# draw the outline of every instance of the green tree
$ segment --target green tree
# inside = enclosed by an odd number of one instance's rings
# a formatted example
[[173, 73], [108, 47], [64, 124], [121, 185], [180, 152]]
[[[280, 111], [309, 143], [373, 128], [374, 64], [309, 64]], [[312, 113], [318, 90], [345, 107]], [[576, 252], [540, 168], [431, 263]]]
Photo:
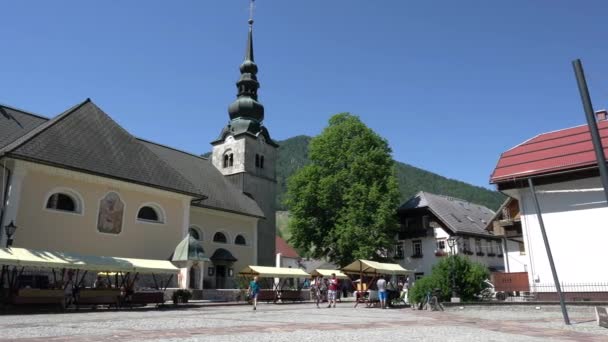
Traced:
[[291, 218], [289, 222], [290, 240], [296, 248], [315, 258], [326, 257], [331, 261], [343, 266], [358, 258], [381, 259], [378, 252], [391, 246], [397, 228], [395, 211], [399, 203], [399, 194], [391, 152], [387, 142], [364, 124], [358, 117], [347, 113], [341, 113], [330, 118], [329, 124], [320, 135], [312, 139], [309, 146], [309, 163], [289, 178], [287, 204], [290, 209]]
[[488, 286], [484, 281], [489, 278], [489, 273], [487, 269], [484, 265], [470, 261], [468, 258], [457, 255], [444, 258], [434, 266], [431, 274], [415, 282], [409, 293], [410, 302], [414, 303], [418, 303], [422, 302], [427, 292], [436, 289], [440, 289], [440, 300], [445, 301], [450, 299], [452, 292], [452, 273], [454, 276], [454, 280], [456, 292], [463, 301], [470, 301], [475, 299]]

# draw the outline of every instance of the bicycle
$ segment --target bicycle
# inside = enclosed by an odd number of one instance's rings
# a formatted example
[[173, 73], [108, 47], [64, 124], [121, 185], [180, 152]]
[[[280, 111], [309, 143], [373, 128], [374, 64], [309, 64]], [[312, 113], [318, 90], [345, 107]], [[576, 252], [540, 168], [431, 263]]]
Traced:
[[436, 288], [434, 292], [433, 290], [433, 295], [431, 295], [431, 291], [427, 291], [426, 295], [423, 301], [419, 306], [419, 310], [428, 310], [429, 307], [432, 311], [444, 311], [444, 308], [440, 302], [437, 295], [439, 292], [438, 288], [437, 290]]

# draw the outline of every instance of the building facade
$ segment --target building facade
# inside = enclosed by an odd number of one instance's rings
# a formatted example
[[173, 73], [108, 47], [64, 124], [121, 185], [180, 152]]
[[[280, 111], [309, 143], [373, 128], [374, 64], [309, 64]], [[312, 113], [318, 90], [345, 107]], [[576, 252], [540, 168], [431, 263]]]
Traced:
[[[465, 256], [473, 261], [483, 264], [491, 270], [495, 271], [504, 269], [502, 250], [499, 238], [487, 232], [484, 228], [495, 213], [486, 207], [455, 198], [424, 192], [420, 192], [401, 206], [398, 210], [400, 229], [393, 256], [404, 268], [414, 271], [416, 279], [430, 274], [433, 266], [443, 258], [453, 253]], [[455, 242], [453, 247], [448, 246], [450, 237]]]
[[[12, 223], [18, 227], [12, 245], [31, 249], [62, 251], [82, 254], [169, 260], [177, 244], [189, 235], [195, 238], [211, 260], [184, 267], [179, 275], [181, 285], [192, 288], [231, 288], [236, 286], [235, 275], [247, 265], [274, 263], [274, 197], [276, 146], [262, 124], [263, 114], [254, 103], [252, 112], [246, 107], [257, 101], [257, 66], [253, 63], [252, 24], [250, 20], [246, 59], [241, 66], [242, 77], [238, 83], [239, 97], [229, 110], [231, 121], [222, 133], [221, 140], [213, 141], [214, 155], [209, 159], [132, 136], [89, 99], [50, 119], [9, 106], [0, 105], [0, 246], [5, 247], [7, 240], [4, 227]], [[230, 154], [227, 166], [217, 160]], [[250, 124], [245, 130], [235, 130], [246, 122]]]
[[[595, 297], [584, 297], [581, 292], [608, 292], [608, 271], [601, 267], [597, 267], [595, 260], [601, 259], [604, 242], [608, 236], [603, 226], [608, 219], [608, 207], [601, 182], [588, 128], [585, 125], [542, 134], [532, 138], [502, 154], [490, 180], [502, 192], [517, 200], [521, 217], [522, 236], [528, 258], [527, 271], [531, 289], [538, 292], [548, 292], [555, 291], [553, 277], [546, 248], [542, 237], [538, 215], [542, 217], [560, 283], [564, 283], [565, 292], [571, 292], [567, 298], [579, 296], [579, 299], [599, 299]], [[598, 120], [598, 125], [602, 139], [608, 138], [608, 120]], [[528, 179], [533, 183], [541, 212], [536, 211], [533, 194], [529, 186]], [[584, 287], [585, 284], [605, 284], [602, 286]], [[571, 288], [571, 284], [578, 284], [578, 287]], [[604, 148], [604, 153], [608, 154], [608, 148]]]

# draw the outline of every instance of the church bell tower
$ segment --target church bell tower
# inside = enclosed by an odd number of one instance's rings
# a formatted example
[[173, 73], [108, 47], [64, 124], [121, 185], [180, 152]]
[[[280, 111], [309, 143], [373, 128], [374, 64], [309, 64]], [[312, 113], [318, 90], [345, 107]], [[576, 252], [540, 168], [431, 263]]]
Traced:
[[237, 97], [228, 109], [230, 119], [218, 138], [211, 143], [213, 147], [212, 156], [212, 163], [222, 174], [247, 195], [253, 198], [264, 213], [265, 218], [258, 221], [258, 265], [274, 266], [275, 258], [275, 237], [276, 233], [275, 216], [276, 172], [275, 168], [278, 145], [271, 138], [267, 129], [263, 126], [264, 112], [264, 107], [258, 100], [258, 90], [260, 86], [257, 77], [258, 68], [254, 60], [253, 39], [253, 19], [250, 15], [247, 44], [244, 60], [240, 66], [240, 77], [236, 84], [237, 88]]

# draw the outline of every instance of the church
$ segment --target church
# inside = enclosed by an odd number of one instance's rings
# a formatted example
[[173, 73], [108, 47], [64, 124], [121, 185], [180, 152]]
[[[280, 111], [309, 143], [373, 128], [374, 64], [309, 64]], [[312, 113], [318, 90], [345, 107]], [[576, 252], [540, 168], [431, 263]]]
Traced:
[[254, 60], [253, 39], [253, 20], [250, 18], [245, 58], [240, 67], [240, 78], [237, 83], [237, 99], [228, 107], [229, 121], [217, 138], [211, 141], [212, 155], [206, 158], [133, 136], [114, 121], [99, 105], [88, 99], [54, 117], [49, 118], [6, 105], [0, 105], [0, 247], [7, 246], [6, 226], [18, 226], [10, 242], [15, 247], [93, 255], [168, 260], [172, 258], [179, 244], [205, 253], [204, 261], [181, 265], [180, 279], [184, 288], [234, 288], [238, 271], [249, 265], [275, 265], [275, 200], [276, 182], [275, 165], [278, 147], [263, 124], [265, 107], [258, 101], [257, 65]]

